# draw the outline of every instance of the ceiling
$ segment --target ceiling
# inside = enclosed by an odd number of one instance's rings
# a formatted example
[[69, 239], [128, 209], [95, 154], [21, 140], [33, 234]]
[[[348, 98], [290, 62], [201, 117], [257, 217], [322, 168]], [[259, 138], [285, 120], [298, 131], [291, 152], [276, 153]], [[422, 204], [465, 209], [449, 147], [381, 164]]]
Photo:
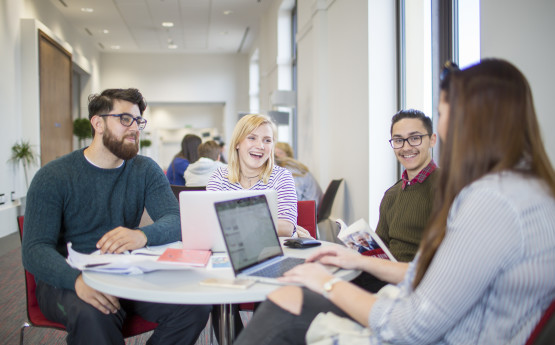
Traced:
[[[259, 20], [273, 0], [50, 0], [68, 21], [78, 30], [90, 35], [102, 52], [118, 53], [193, 53], [197, 54], [210, 53], [246, 53], [253, 43], [259, 30]], [[174, 27], [163, 27], [164, 22], [172, 22]], [[82, 9], [92, 9], [88, 12]]]

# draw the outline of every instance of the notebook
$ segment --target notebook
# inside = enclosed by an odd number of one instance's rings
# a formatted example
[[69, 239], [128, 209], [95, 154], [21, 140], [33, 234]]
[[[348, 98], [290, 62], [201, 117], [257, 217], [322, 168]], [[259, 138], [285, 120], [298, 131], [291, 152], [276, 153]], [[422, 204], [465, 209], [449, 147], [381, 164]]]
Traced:
[[215, 203], [215, 208], [223, 237], [234, 273], [237, 278], [246, 278], [264, 282], [281, 284], [276, 278], [295, 266], [304, 262], [304, 259], [288, 257], [284, 256], [265, 195], [259, 195]]
[[226, 248], [222, 236], [219, 223], [215, 212], [214, 205], [215, 202], [256, 195], [266, 195], [269, 203], [273, 221], [277, 228], [278, 213], [277, 202], [277, 192], [274, 190], [238, 190], [234, 191], [183, 191], [179, 193], [180, 216], [181, 222], [183, 249], [202, 250], [210, 250], [213, 252], [225, 252]]

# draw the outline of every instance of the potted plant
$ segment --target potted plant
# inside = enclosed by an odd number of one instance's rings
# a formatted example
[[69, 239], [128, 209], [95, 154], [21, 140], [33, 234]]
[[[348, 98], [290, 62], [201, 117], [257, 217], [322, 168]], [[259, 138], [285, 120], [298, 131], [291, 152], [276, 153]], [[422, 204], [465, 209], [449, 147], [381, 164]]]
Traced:
[[21, 140], [21, 141], [13, 145], [11, 149], [12, 153], [10, 160], [13, 164], [17, 165], [21, 162], [23, 164], [25, 180], [27, 188], [29, 187], [28, 178], [28, 168], [36, 163], [39, 156], [33, 149], [29, 142]]
[[74, 120], [73, 125], [73, 134], [78, 138], [79, 142], [79, 147], [80, 149], [83, 145], [83, 141], [88, 138], [92, 138], [91, 125], [89, 119], [85, 118], [78, 118]]
[[147, 155], [147, 148], [151, 146], [152, 145], [152, 141], [149, 139], [141, 139], [140, 142], [140, 148], [141, 154], [146, 155]]

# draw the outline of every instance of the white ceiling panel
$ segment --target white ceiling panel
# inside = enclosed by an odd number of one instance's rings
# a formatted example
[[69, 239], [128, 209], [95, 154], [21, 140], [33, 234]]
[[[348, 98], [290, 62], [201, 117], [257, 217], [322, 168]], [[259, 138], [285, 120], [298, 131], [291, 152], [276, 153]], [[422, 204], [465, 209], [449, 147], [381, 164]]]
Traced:
[[[273, 0], [50, 0], [62, 14], [77, 30], [89, 32], [98, 45], [106, 52], [129, 52], [158, 53], [162, 52], [175, 53], [237, 53], [246, 31], [248, 34], [241, 52], [247, 51], [257, 34], [261, 15], [266, 11]], [[171, 22], [175, 25], [170, 28], [162, 27], [162, 22]], [[83, 12], [81, 8], [91, 8], [93, 12]], [[169, 45], [174, 45], [173, 50]]]

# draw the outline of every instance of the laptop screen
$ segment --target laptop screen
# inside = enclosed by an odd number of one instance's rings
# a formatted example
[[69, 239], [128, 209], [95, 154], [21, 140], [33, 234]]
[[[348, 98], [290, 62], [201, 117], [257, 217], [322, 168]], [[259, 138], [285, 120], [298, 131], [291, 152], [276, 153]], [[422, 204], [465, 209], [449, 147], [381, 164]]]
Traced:
[[250, 197], [214, 203], [218, 218], [231, 263], [235, 272], [238, 272], [271, 258], [283, 255], [277, 234], [266, 199], [265, 195], [259, 195]]

